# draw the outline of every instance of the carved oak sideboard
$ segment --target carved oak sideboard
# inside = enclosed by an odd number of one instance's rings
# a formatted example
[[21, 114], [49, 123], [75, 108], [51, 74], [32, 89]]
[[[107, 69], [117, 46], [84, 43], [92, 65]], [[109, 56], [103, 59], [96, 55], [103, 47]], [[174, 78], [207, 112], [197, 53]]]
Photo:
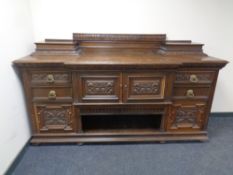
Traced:
[[14, 61], [20, 75], [25, 92], [28, 112], [31, 123], [32, 133], [31, 143], [63, 143], [73, 142], [77, 143], [94, 142], [122, 142], [167, 141], [194, 140], [203, 141], [208, 139], [207, 130], [207, 125], [219, 70], [226, 65], [227, 61], [207, 56], [202, 50], [203, 45], [189, 41], [168, 41], [165, 34], [147, 35], [121, 34], [91, 34], [73, 33], [73, 40], [61, 40], [47, 39], [43, 42], [36, 43], [36, 51], [27, 57]]

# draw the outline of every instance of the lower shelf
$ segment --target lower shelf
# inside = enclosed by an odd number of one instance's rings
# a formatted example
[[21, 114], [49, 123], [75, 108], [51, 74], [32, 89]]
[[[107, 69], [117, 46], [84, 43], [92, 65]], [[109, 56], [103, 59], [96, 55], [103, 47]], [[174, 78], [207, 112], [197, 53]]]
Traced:
[[97, 133], [95, 132], [102, 133], [126, 133], [131, 132], [129, 133], [136, 132], [138, 133], [143, 132], [152, 132], [159, 131], [161, 128], [162, 115], [158, 114], [123, 114], [119, 115], [113, 114], [104, 114], [98, 115], [94, 114], [96, 115], [81, 115], [82, 127], [82, 131], [85, 133], [90, 133], [88, 132]]

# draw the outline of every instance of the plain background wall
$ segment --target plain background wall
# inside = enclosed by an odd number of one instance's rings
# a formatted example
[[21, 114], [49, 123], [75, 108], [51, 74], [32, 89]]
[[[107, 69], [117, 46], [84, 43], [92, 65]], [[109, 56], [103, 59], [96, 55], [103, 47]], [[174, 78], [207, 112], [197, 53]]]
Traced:
[[1, 87], [0, 94], [0, 110], [1, 108], [0, 117], [0, 174], [2, 175], [8, 168], [12, 162], [28, 140], [30, 136], [30, 132], [28, 122], [21, 84], [17, 75], [12, 67], [12, 61], [17, 58], [24, 56], [30, 53], [33, 49], [33, 39], [31, 18], [29, 2], [28, 0], [1, 0], [0, 3], [0, 72]]
[[[72, 32], [79, 32], [108, 33], [166, 33], [169, 39], [191, 39], [196, 42], [200, 42], [205, 44], [204, 51], [212, 56], [223, 58], [232, 62], [233, 58], [233, 5], [233, 1], [231, 0], [153, 0], [117, 0], [113, 1], [109, 0], [56, 0], [30, 0], [31, 2], [35, 39], [37, 42], [46, 38], [72, 38]], [[233, 93], [231, 93], [233, 86], [231, 75], [233, 75], [233, 64], [229, 63], [220, 73], [213, 105], [212, 111], [217, 112], [233, 112]]]

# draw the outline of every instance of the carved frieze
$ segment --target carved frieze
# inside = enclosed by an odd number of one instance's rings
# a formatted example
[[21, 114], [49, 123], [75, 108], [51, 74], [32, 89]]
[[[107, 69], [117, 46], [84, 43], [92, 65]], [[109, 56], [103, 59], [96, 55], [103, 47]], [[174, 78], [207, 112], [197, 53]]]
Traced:
[[166, 35], [161, 34], [153, 35], [146, 35], [130, 34], [92, 34], [78, 33], [74, 33], [74, 40], [81, 41], [98, 41], [102, 40], [104, 41], [108, 40], [115, 41], [150, 41], [155, 41], [160, 42], [165, 40], [166, 36]]

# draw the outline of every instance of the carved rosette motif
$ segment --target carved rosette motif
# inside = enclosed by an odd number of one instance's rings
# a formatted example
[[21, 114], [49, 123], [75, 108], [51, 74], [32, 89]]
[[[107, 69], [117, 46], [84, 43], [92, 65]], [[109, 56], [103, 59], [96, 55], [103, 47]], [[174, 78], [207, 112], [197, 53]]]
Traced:
[[[181, 73], [177, 73], [179, 74], [176, 74], [176, 81], [189, 81], [190, 79], [190, 74]], [[211, 81], [211, 75], [209, 74], [198, 74], [196, 75], [198, 80], [201, 81]]]
[[99, 81], [101, 80], [95, 81], [97, 80], [88, 80], [85, 82], [86, 86], [86, 94], [89, 95], [113, 95], [114, 93], [114, 81], [112, 80], [105, 81], [103, 80]]
[[132, 92], [137, 95], [154, 94], [158, 94], [160, 91], [160, 82], [159, 80], [156, 80], [152, 81], [134, 81], [132, 85]]
[[40, 127], [39, 127], [41, 131], [56, 130], [63, 130], [67, 131], [72, 130], [71, 123], [72, 125], [72, 121], [71, 117], [72, 113], [71, 108], [70, 106], [54, 107], [39, 106], [38, 108], [37, 106], [37, 112], [38, 122]]

